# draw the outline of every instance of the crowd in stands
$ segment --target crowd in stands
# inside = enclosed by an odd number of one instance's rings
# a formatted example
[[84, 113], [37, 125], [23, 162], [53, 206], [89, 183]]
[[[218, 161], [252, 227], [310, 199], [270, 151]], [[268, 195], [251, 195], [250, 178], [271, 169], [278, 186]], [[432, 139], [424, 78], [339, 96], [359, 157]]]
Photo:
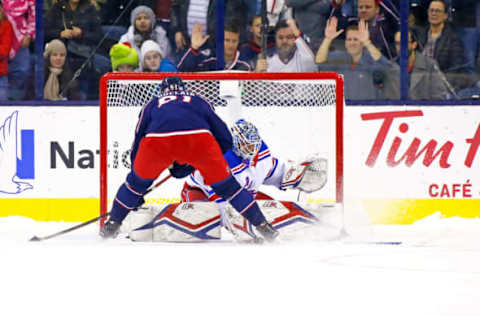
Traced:
[[[196, 72], [217, 70], [259, 72], [304, 72], [331, 71], [343, 74], [345, 78], [345, 95], [348, 100], [396, 100], [400, 99], [401, 69], [400, 0], [266, 0], [268, 12], [266, 23], [261, 19], [262, 0], [224, 0], [224, 57], [216, 56], [216, 38], [217, 0], [43, 0], [44, 68], [44, 84], [43, 97], [47, 100], [97, 100], [99, 94], [98, 87], [101, 76], [108, 72]], [[480, 91], [480, 0], [409, 0], [407, 82], [408, 98], [414, 100], [437, 100], [479, 98]], [[0, 100], [25, 100], [35, 98], [34, 66], [39, 57], [34, 54], [35, 33], [35, 0], [0, 0]]]

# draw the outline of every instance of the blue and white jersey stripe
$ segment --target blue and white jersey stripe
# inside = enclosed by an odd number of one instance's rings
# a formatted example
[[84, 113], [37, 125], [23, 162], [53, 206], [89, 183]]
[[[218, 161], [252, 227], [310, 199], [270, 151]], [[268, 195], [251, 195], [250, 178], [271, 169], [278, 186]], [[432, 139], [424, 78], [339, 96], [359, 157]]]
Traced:
[[269, 179], [275, 172], [278, 165], [278, 160], [277, 158], [273, 158], [273, 165], [270, 171], [267, 175], [265, 179]]

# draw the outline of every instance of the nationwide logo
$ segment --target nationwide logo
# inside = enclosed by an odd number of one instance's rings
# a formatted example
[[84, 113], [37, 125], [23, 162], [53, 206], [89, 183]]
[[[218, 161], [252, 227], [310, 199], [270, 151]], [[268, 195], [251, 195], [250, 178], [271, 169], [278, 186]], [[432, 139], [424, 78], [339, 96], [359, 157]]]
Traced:
[[0, 120], [0, 193], [13, 194], [18, 194], [33, 187], [30, 183], [22, 180], [30, 180], [34, 179], [34, 130], [28, 130], [24, 129], [20, 130], [20, 140], [18, 136], [18, 111], [14, 111], [11, 115], [7, 117], [3, 123]]
[[[89, 148], [78, 148], [74, 141], [70, 141], [67, 143], [61, 143], [57, 141], [50, 141], [50, 169], [64, 168], [71, 169], [77, 168], [84, 169], [95, 169], [100, 161], [98, 160], [101, 151]], [[121, 144], [117, 141], [113, 141], [112, 146], [107, 150], [108, 168], [115, 169], [121, 169], [125, 168], [130, 169], [130, 155], [131, 151], [130, 147], [121, 146]]]

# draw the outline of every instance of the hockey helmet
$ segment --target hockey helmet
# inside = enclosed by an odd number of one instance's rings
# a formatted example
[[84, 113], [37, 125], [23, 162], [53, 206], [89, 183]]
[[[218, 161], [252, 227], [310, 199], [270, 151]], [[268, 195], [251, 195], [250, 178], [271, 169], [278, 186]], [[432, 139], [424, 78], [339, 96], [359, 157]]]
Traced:
[[165, 77], [162, 81], [160, 88], [161, 95], [162, 94], [184, 92], [186, 91], [185, 86], [181, 78], [177, 76], [172, 76], [174, 77]]
[[233, 146], [233, 150], [236, 155], [245, 159], [253, 159], [258, 152], [261, 146], [262, 141], [257, 128], [251, 123], [242, 119], [236, 121], [231, 129], [232, 133]]

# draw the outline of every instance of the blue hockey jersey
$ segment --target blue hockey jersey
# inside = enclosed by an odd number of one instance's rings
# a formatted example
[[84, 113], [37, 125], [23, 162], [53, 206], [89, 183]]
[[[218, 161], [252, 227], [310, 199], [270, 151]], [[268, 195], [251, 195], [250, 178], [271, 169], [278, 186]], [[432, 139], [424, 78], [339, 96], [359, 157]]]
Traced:
[[[131, 160], [134, 161], [141, 139], [145, 136], [151, 133], [170, 133], [190, 131], [207, 130], [214, 136], [224, 154], [232, 148], [232, 138], [229, 130], [225, 123], [216, 115], [214, 108], [210, 103], [198, 95], [186, 93], [177, 93], [175, 94], [168, 94], [153, 98], [147, 105], [143, 107], [139, 115], [139, 119], [135, 131], [135, 138], [132, 147]], [[182, 146], [182, 144], [177, 145]]]

